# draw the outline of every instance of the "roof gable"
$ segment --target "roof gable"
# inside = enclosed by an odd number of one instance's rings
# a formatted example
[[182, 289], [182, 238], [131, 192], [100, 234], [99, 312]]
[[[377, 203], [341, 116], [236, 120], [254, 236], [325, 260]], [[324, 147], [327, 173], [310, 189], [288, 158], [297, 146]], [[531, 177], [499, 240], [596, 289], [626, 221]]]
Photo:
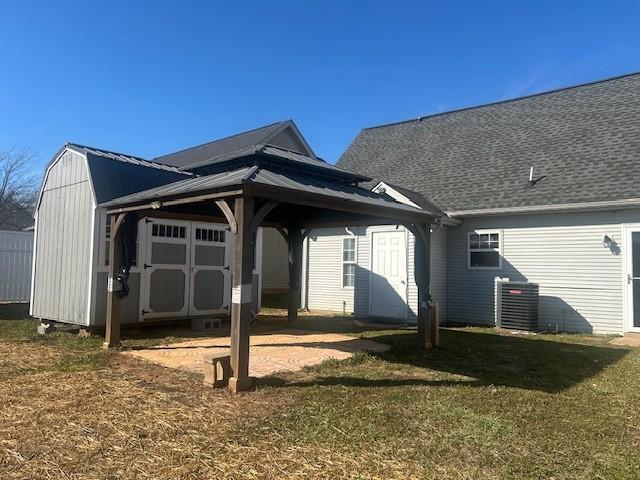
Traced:
[[266, 145], [271, 145], [315, 157], [315, 155], [292, 121], [286, 120], [217, 140], [201, 145], [158, 157], [153, 161], [187, 170], [226, 160], [230, 158], [254, 153]]
[[[473, 210], [604, 201], [639, 197], [637, 186], [640, 168], [640, 73], [503, 102], [430, 116], [410, 121], [362, 130], [337, 164], [341, 168], [384, 180], [421, 193], [446, 211]], [[529, 185], [529, 170], [533, 165], [535, 178], [546, 176], [534, 186]]]

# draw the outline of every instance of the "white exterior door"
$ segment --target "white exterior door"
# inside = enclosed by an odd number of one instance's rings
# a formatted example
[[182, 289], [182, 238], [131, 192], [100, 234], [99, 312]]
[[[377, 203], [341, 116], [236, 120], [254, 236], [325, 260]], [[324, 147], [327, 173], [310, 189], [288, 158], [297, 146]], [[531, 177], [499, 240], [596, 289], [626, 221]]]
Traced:
[[226, 225], [207, 223], [191, 222], [191, 256], [190, 263], [191, 267], [189, 301], [189, 315], [204, 315], [218, 313], [228, 313], [229, 309], [230, 283], [230, 272], [229, 267], [231, 235], [226, 230]]
[[144, 251], [142, 255], [144, 262], [140, 265], [142, 272], [141, 281], [140, 320], [159, 317], [176, 317], [188, 315], [189, 306], [187, 301], [189, 288], [190, 273], [190, 222], [167, 219], [144, 218], [139, 225], [139, 231], [143, 232]]
[[626, 229], [626, 251], [625, 255], [626, 267], [625, 283], [626, 287], [626, 315], [627, 319], [625, 331], [634, 332], [640, 332], [640, 227], [631, 227]]
[[372, 237], [372, 253], [370, 287], [370, 315], [374, 317], [380, 317], [400, 319], [407, 319], [407, 306], [406, 302], [407, 292], [406, 244], [404, 231], [393, 231], [391, 232], [373, 232]]

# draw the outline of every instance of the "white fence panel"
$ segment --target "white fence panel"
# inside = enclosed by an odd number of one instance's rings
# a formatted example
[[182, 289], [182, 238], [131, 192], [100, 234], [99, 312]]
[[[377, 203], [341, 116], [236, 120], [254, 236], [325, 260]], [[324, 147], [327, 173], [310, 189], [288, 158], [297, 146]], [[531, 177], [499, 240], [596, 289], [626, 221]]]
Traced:
[[33, 232], [0, 231], [0, 302], [28, 302], [30, 298], [31, 274], [33, 246]]

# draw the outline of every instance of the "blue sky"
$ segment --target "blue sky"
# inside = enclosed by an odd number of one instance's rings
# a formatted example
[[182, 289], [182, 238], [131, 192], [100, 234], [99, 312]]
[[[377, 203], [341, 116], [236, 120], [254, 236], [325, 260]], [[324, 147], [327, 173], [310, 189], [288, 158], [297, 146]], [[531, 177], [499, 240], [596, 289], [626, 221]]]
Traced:
[[296, 1], [53, 1], [4, 0], [0, 6], [0, 149], [29, 147], [35, 155], [34, 169], [41, 169], [64, 141], [73, 141], [150, 158], [286, 118], [293, 118], [317, 153], [334, 163], [361, 128], [633, 72], [640, 70], [640, 1], [588, 1], [482, 1], [431, 2], [425, 1], [364, 2], [348, 0]]

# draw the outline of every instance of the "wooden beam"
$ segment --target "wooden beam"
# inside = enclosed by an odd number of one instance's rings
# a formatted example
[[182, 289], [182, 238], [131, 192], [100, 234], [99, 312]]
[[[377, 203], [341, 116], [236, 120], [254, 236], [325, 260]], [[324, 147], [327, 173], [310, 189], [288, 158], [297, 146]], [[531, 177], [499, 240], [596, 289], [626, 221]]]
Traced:
[[396, 221], [400, 224], [404, 222], [418, 223], [423, 222], [429, 222], [434, 216], [418, 209], [414, 211], [401, 208], [396, 208], [389, 206], [369, 204], [346, 198], [339, 198], [312, 192], [306, 192], [279, 186], [273, 186], [253, 183], [244, 187], [253, 195], [268, 198], [284, 203], [291, 203], [329, 210], [335, 210], [386, 218]]
[[232, 393], [248, 390], [252, 388], [252, 380], [249, 376], [249, 340], [252, 311], [254, 237], [251, 227], [254, 211], [254, 199], [250, 197], [238, 197], [235, 201], [234, 211], [237, 224], [237, 231], [235, 235], [232, 287], [231, 332], [231, 360], [232, 376], [229, 381], [229, 388]]
[[431, 321], [432, 301], [430, 293], [430, 231], [429, 224], [421, 224], [406, 225], [415, 235], [414, 274], [415, 280], [418, 290], [418, 347], [421, 349], [428, 349], [432, 348], [431, 333], [433, 326]]
[[237, 231], [237, 221], [227, 202], [223, 199], [215, 200], [215, 203], [222, 212], [226, 219], [230, 227], [231, 231], [235, 234]]
[[111, 209], [107, 211], [111, 214], [123, 213], [140, 210], [155, 209], [165, 207], [199, 202], [212, 199], [221, 198], [234, 197], [242, 194], [244, 190], [234, 190], [191, 196], [174, 199], [152, 201], [144, 204]]
[[122, 318], [122, 299], [115, 294], [118, 287], [118, 283], [117, 279], [118, 271], [124, 264], [121, 245], [123, 241], [121, 231], [121, 227], [127, 214], [121, 213], [111, 217], [110, 239], [109, 246], [109, 270], [108, 283], [105, 339], [103, 345], [104, 350], [118, 347], [120, 343], [120, 327]]
[[288, 246], [289, 280], [288, 303], [288, 322], [290, 326], [297, 320], [297, 314], [300, 300], [300, 296], [302, 257], [302, 251], [303, 241], [302, 232], [299, 226], [290, 226], [288, 229], [288, 235], [289, 239]]
[[145, 210], [137, 212], [140, 218], [147, 217], [152, 218], [165, 219], [182, 220], [204, 222], [217, 223], [224, 224], [228, 223], [227, 219], [222, 216], [213, 216], [198, 214], [160, 210]]
[[280, 204], [274, 201], [268, 201], [262, 205], [258, 211], [255, 214], [251, 224], [251, 228], [252, 232], [256, 232], [265, 219], [268, 214], [275, 208]]
[[287, 233], [284, 228], [280, 227], [276, 227], [276, 229], [280, 234], [287, 244], [289, 243], [289, 238]]

